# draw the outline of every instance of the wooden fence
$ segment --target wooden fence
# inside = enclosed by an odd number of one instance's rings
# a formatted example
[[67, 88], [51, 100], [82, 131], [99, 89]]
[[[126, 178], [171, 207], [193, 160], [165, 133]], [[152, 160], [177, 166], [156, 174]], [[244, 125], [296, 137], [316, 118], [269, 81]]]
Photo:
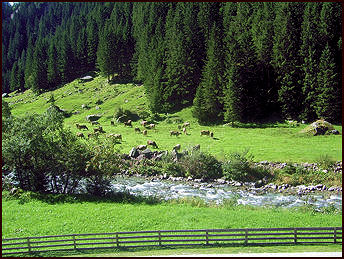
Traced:
[[265, 244], [269, 245], [278, 244], [292, 244], [329, 243], [342, 243], [342, 227], [314, 227], [312, 228], [256, 228], [234, 229], [209, 229], [187, 230], [162, 230], [146, 231], [124, 232], [107, 233], [85, 234], [77, 234], [46, 236], [32, 237], [10, 238], [2, 239], [2, 255], [11, 254], [54, 251], [94, 249], [115, 248], [144, 247], [155, 246], [170, 246], [207, 245], [231, 244], [254, 245], [258, 245]]

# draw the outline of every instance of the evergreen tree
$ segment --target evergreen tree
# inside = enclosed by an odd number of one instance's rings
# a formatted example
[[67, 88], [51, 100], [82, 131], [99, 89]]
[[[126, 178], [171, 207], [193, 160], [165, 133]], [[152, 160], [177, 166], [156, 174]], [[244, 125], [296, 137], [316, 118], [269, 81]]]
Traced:
[[110, 76], [114, 77], [115, 69], [116, 56], [115, 47], [116, 47], [115, 42], [115, 35], [114, 35], [110, 20], [108, 20], [105, 24], [105, 26], [100, 35], [99, 39], [99, 43], [97, 53], [97, 63], [100, 70], [103, 74], [107, 76], [108, 80], [109, 82], [110, 80]]
[[217, 122], [222, 120], [222, 112], [223, 108], [222, 97], [223, 91], [222, 87], [223, 83], [223, 76], [224, 70], [222, 56], [223, 56], [221, 42], [221, 32], [219, 28], [214, 23], [211, 29], [208, 42], [206, 63], [205, 64], [202, 75], [202, 80], [200, 84], [197, 89], [196, 95], [194, 101], [193, 115], [197, 118], [200, 123], [213, 122]]
[[32, 71], [30, 76], [32, 77], [31, 80], [31, 88], [34, 92], [39, 93], [49, 88], [47, 76], [47, 44], [45, 40], [40, 38], [39, 37], [35, 45], [35, 49], [33, 55]]
[[60, 82], [58, 81], [60, 80], [58, 68], [58, 54], [56, 49], [55, 42], [54, 40], [51, 40], [49, 46], [48, 51], [47, 70], [47, 77], [49, 88], [53, 88], [59, 85]]
[[273, 63], [277, 73], [277, 79], [279, 100], [284, 117], [287, 118], [298, 119], [301, 114], [303, 101], [301, 81], [301, 66], [302, 60], [298, 54], [301, 43], [300, 38], [302, 18], [304, 3], [276, 3], [277, 9], [276, 17], [274, 23], [274, 34], [273, 57]]
[[225, 110], [224, 119], [229, 122], [239, 121], [243, 122], [248, 121], [254, 121], [262, 116], [262, 95], [259, 88], [256, 86], [260, 84], [260, 76], [257, 69], [257, 59], [254, 50], [252, 36], [250, 32], [251, 24], [251, 19], [247, 19], [247, 17], [252, 17], [252, 3], [237, 3], [237, 9], [236, 16], [232, 18], [232, 21], [229, 28], [225, 31], [226, 35], [227, 52], [226, 55], [227, 60], [226, 67], [227, 84], [224, 90], [225, 99], [224, 100]]
[[327, 44], [321, 56], [319, 66], [319, 70], [317, 80], [318, 87], [317, 92], [315, 108], [318, 117], [326, 120], [338, 122], [341, 117], [342, 105], [340, 96], [341, 94], [341, 88], [338, 83], [338, 76], [336, 72], [337, 71], [333, 56], [328, 44]]

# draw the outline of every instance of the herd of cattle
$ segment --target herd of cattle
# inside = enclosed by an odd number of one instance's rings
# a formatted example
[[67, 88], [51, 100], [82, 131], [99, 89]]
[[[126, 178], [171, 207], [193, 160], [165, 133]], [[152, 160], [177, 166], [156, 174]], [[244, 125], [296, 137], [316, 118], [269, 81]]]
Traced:
[[[141, 130], [139, 127], [135, 127], [134, 130], [135, 133], [141, 133], [146, 136], [148, 132], [147, 133], [147, 129], [156, 129], [156, 125], [144, 120], [139, 123], [146, 129]], [[100, 133], [107, 133], [103, 129], [98, 122], [90, 121], [91, 125], [98, 125], [98, 127], [92, 129], [94, 131], [87, 134], [88, 138], [98, 137]], [[189, 135], [187, 132], [187, 127], [191, 127], [189, 122], [185, 122], [184, 124], [178, 125], [178, 129], [182, 131], [185, 135]], [[122, 135], [120, 134], [109, 133], [106, 137], [122, 141]], [[214, 136], [213, 132], [206, 130], [200, 130], [200, 136], [204, 135], [209, 136], [213, 138]], [[87, 125], [76, 123], [77, 130], [89, 130]], [[182, 132], [175, 130], [170, 131], [170, 136], [179, 136]], [[156, 142], [151, 140], [147, 140], [147, 145], [151, 145], [155, 148], [158, 148]], [[133, 121], [130, 120], [123, 122], [123, 126], [132, 127], [132, 122]], [[76, 132], [76, 136], [81, 138], [85, 138], [84, 132]], [[180, 149], [180, 145], [179, 144], [174, 147], [176, 151]], [[113, 126], [116, 124], [111, 119], [111, 125]], [[146, 145], [140, 145], [142, 146], [137, 148], [145, 148]]]

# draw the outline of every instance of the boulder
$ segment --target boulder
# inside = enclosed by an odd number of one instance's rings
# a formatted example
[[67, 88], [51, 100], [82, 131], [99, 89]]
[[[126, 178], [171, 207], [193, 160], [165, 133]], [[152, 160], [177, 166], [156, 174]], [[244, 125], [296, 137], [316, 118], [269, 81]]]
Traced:
[[87, 121], [96, 121], [100, 119], [101, 117], [101, 115], [97, 114], [93, 114], [91, 115], [87, 115], [86, 118]]
[[137, 158], [140, 154], [138, 150], [134, 147], [130, 150], [129, 155], [131, 158]]
[[145, 157], [145, 158], [150, 159], [153, 157], [153, 152], [148, 148], [144, 150], [140, 153]]
[[301, 133], [303, 133], [310, 134], [314, 136], [327, 134], [330, 130], [331, 131], [335, 130], [332, 124], [324, 120], [318, 120], [314, 122], [301, 131]]

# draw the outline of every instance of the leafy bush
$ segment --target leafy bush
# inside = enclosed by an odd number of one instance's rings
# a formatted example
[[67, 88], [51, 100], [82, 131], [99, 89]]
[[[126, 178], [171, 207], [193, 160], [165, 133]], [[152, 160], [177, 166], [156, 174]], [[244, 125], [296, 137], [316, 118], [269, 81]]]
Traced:
[[256, 181], [262, 179], [267, 176], [269, 176], [268, 170], [261, 167], [255, 167], [253, 164], [253, 155], [249, 154], [247, 149], [241, 152], [234, 152], [228, 155], [228, 160], [224, 162], [222, 166], [224, 175], [227, 180], [232, 180], [244, 182], [251, 182]]
[[320, 184], [318, 183], [324, 184], [328, 186], [336, 186], [341, 185], [342, 181], [342, 174], [339, 174], [332, 171], [324, 172], [321, 170], [313, 171], [315, 170], [308, 170], [301, 166], [288, 165], [282, 169], [275, 170], [274, 175], [274, 183], [279, 184], [286, 183], [293, 186], [304, 184]]
[[120, 119], [120, 122], [123, 122], [129, 120], [135, 121], [139, 120], [139, 118], [138, 114], [134, 113], [129, 110], [125, 110], [121, 107], [120, 107], [115, 111], [114, 115], [114, 119]]
[[199, 151], [189, 152], [188, 155], [183, 156], [180, 162], [181, 165], [184, 169], [186, 173], [184, 174], [188, 177], [197, 178], [202, 178], [206, 180], [214, 179], [222, 177], [222, 168], [221, 164], [215, 157], [210, 154], [207, 154]]
[[162, 169], [162, 173], [165, 174], [165, 173], [170, 176], [177, 177], [185, 177], [185, 171], [182, 165], [178, 163], [170, 162], [166, 162], [168, 163], [164, 163]]
[[72, 192], [79, 180], [84, 175], [85, 164], [88, 158], [88, 154], [86, 150], [82, 145], [77, 137], [69, 131], [63, 128], [63, 116], [53, 109], [41, 115], [31, 115], [21, 118], [13, 118], [11, 125], [2, 132], [3, 145], [2, 146], [2, 155], [3, 161], [8, 168], [14, 175], [15, 180], [21, 189], [40, 192], [50, 191], [55, 192]]

